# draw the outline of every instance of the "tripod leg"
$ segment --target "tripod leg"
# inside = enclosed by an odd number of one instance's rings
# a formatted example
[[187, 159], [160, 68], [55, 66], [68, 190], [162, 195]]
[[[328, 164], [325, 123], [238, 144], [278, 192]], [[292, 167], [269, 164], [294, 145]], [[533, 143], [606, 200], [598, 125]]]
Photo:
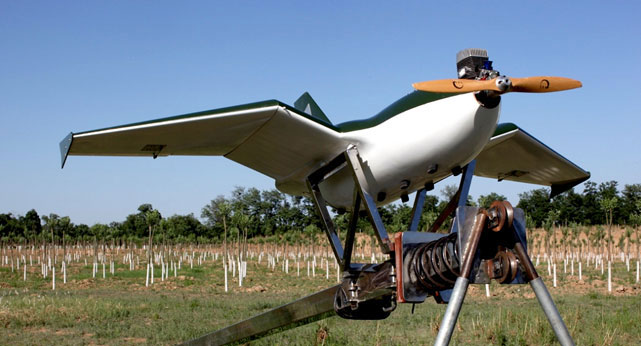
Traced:
[[518, 240], [515, 244], [514, 249], [519, 259], [525, 270], [525, 275], [537, 298], [549, 322], [555, 333], [560, 344], [564, 346], [569, 345], [574, 345], [573, 339], [571, 337], [568, 330], [563, 321], [561, 316], [556, 307], [547, 289], [542, 280], [538, 275], [535, 268], [521, 243]]
[[529, 282], [549, 322], [555, 333], [560, 344], [564, 346], [569, 345], [575, 345], [564, 323], [562, 318], [555, 305], [548, 291], [541, 278], [537, 276], [537, 278]]
[[439, 329], [434, 345], [437, 346], [441, 346], [448, 345], [454, 330], [458, 316], [460, 312], [469, 284], [469, 280], [464, 277], [458, 277], [452, 290], [451, 296]]
[[474, 260], [482, 233], [486, 226], [487, 215], [485, 211], [477, 213], [469, 239], [461, 249], [463, 253], [462, 258], [461, 273], [456, 281], [450, 297], [448, 305], [440, 326], [434, 345], [448, 345], [457, 321], [469, 284], [469, 277], [471, 273]]

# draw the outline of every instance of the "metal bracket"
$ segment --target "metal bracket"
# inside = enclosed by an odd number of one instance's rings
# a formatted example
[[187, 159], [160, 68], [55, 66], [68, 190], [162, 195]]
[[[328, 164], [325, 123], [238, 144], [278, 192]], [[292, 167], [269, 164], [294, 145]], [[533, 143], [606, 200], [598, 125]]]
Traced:
[[420, 190], [416, 191], [416, 195], [411, 215], [412, 215], [408, 229], [408, 231], [413, 232], [417, 231], [420, 220], [422, 213], [425, 201], [427, 189], [422, 187]]
[[[428, 232], [436, 232], [447, 218], [449, 216], [456, 211], [456, 208], [460, 206], [465, 206], [469, 193], [469, 191], [475, 168], [476, 162], [474, 159], [464, 167], [462, 171], [463, 172], [458, 190], [448, 203], [448, 204], [437, 218], [437, 219], [431, 226]], [[458, 226], [455, 221], [452, 224], [451, 233], [454, 233], [458, 231]]]
[[[457, 208], [463, 207], [466, 205], [469, 194], [471, 183], [475, 169], [476, 164], [476, 160], [473, 160], [464, 167], [459, 187], [458, 193]], [[465, 219], [465, 215], [458, 215], [464, 209], [462, 208], [456, 211], [457, 217], [452, 224], [452, 228], [450, 233], [458, 232], [459, 226], [456, 219]]]
[[[356, 145], [349, 145], [345, 153], [345, 157], [352, 170], [356, 191], [360, 196], [365, 207], [365, 210], [373, 227], [383, 253], [388, 254], [392, 251], [392, 245], [389, 238], [379, 213], [374, 199], [364, 188], [366, 185], [366, 180], [360, 160], [360, 157]], [[351, 229], [350, 232], [355, 232], [355, 229]]]
[[[515, 277], [511, 283], [518, 283], [529, 282], [558, 340], [561, 345], [575, 345], [550, 295], [533, 265], [525, 247], [526, 242], [523, 211], [515, 208], [514, 224], [501, 231], [508, 242], [504, 245], [511, 246], [523, 270], [519, 277]], [[451, 297], [440, 325], [434, 345], [448, 345], [455, 326], [469, 284], [486, 280], [478, 270], [475, 275], [471, 275], [471, 269], [475, 265], [472, 261], [478, 263], [479, 259], [475, 254], [478, 244], [469, 243], [469, 239], [480, 239], [479, 234], [475, 234], [477, 230], [479, 215], [484, 223], [487, 218], [486, 214], [478, 213], [474, 220], [474, 227], [470, 226], [472, 214], [465, 215], [457, 215], [462, 228], [458, 238], [461, 243], [461, 250], [464, 254], [464, 265], [452, 291]], [[470, 245], [469, 251], [462, 248], [462, 244], [467, 241]], [[500, 239], [494, 239], [489, 243], [500, 244]], [[466, 208], [459, 208], [460, 212]], [[490, 235], [499, 233], [485, 233]], [[466, 268], [465, 261], [469, 264]], [[475, 208], [469, 208], [468, 212]], [[467, 231], [473, 228], [471, 232]]]
[[[472, 160], [463, 168], [459, 188], [448, 204], [431, 227], [430, 227], [429, 232], [436, 232], [449, 215], [456, 212], [456, 216], [453, 221], [450, 233], [457, 233], [459, 229], [457, 219], [465, 219], [463, 208], [466, 204], [476, 164], [476, 160]], [[452, 293], [452, 289], [439, 291], [438, 297], [436, 298], [439, 303], [448, 303]]]
[[[355, 235], [360, 210], [363, 205], [373, 227], [383, 254], [389, 254], [392, 250], [392, 246], [373, 197], [363, 188], [366, 184], [366, 180], [361, 163], [358, 151], [355, 145], [349, 145], [346, 150], [328, 163], [308, 176], [307, 182], [312, 198], [324, 224], [326, 234], [336, 258], [344, 270], [352, 269], [351, 260]], [[342, 245], [334, 224], [327, 208], [327, 204], [320, 191], [319, 184], [333, 175], [344, 167], [350, 167], [354, 181], [354, 194], [350, 221], [345, 240], [345, 249]]]

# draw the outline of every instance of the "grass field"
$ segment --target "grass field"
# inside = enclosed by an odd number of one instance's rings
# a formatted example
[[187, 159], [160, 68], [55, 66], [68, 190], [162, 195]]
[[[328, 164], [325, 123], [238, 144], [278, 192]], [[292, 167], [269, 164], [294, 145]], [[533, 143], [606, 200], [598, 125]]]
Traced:
[[[316, 269], [316, 277], [307, 277], [305, 262], [301, 262], [300, 278], [296, 274], [296, 263], [290, 263], [289, 274], [285, 274], [278, 264], [274, 270], [267, 268], [264, 258], [260, 266], [255, 260], [248, 262], [248, 274], [241, 288], [233, 277], [228, 292], [224, 292], [222, 262], [209, 260], [191, 269], [184, 262], [181, 271], [161, 282], [157, 268], [155, 284], [145, 288], [145, 270], [129, 270], [129, 265], [117, 265], [113, 277], [108, 273], [102, 279], [102, 271], [92, 279], [92, 266], [79, 261], [69, 266], [67, 283], [63, 284], [59, 274], [56, 290], [52, 290], [50, 277], [44, 279], [39, 274], [40, 267], [29, 267], [28, 281], [23, 281], [23, 268], [14, 272], [6, 266], [0, 268], [0, 345], [69, 345], [174, 344], [191, 339], [335, 284], [335, 271], [330, 267], [331, 274], [326, 278], [324, 269]], [[553, 288], [544, 262], [538, 267], [576, 343], [580, 345], [638, 345], [641, 336], [641, 287], [634, 282], [634, 270], [628, 272], [623, 262], [614, 263], [614, 292], [607, 293], [606, 277], [592, 267], [584, 270], [584, 281], [563, 273], [561, 261], [558, 287]], [[502, 286], [491, 284], [491, 296], [487, 298], [484, 286], [471, 286], [452, 340], [452, 344], [547, 345], [555, 342], [555, 337], [529, 286]], [[374, 345], [433, 344], [445, 307], [429, 300], [417, 306], [413, 315], [411, 305], [400, 305], [390, 318], [382, 321], [351, 321], [333, 317], [253, 341], [257, 345], [316, 345]]]

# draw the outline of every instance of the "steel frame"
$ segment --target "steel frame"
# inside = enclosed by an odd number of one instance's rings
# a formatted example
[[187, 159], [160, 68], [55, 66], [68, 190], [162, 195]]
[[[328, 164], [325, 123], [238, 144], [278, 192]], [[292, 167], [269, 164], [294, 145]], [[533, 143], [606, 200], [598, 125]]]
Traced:
[[[362, 205], [372, 225], [383, 254], [390, 254], [393, 247], [379, 213], [374, 198], [362, 187], [366, 185], [366, 180], [358, 151], [356, 145], [349, 145], [346, 150], [328, 163], [308, 176], [307, 181], [308, 188], [325, 227], [325, 231], [335, 256], [343, 271], [357, 270], [363, 266], [351, 263], [356, 228]], [[342, 244], [328, 210], [327, 204], [320, 191], [319, 184], [330, 177], [344, 167], [350, 167], [354, 181], [354, 194], [351, 215], [344, 246]]]
[[226, 327], [185, 342], [181, 345], [186, 346], [199, 346], [203, 345], [212, 346], [246, 342], [271, 334], [276, 330], [279, 332], [302, 324], [306, 324], [332, 316], [334, 313], [334, 303], [336, 292], [340, 289], [340, 285], [336, 285], [292, 302], [273, 309]]
[[[315, 204], [322, 218], [329, 241], [335, 256], [349, 280], [327, 289], [225, 328], [189, 341], [184, 345], [208, 345], [249, 340], [259, 335], [264, 335], [278, 327], [293, 326], [292, 322], [305, 323], [324, 318], [333, 312], [347, 314], [356, 319], [370, 319], [372, 314], [378, 319], [387, 317], [396, 305], [393, 293], [397, 289], [393, 259], [379, 264], [363, 264], [351, 263], [355, 231], [360, 211], [363, 206], [375, 231], [380, 245], [384, 253], [391, 254], [394, 248], [389, 239], [372, 196], [363, 189], [365, 179], [356, 146], [350, 145], [343, 153], [307, 177], [307, 184]], [[463, 170], [459, 189], [429, 231], [438, 228], [449, 215], [456, 211], [450, 232], [464, 231], [458, 236], [467, 239], [460, 246], [462, 251], [461, 262], [461, 272], [448, 296], [449, 302], [441, 323], [434, 345], [448, 345], [451, 337], [471, 279], [472, 269], [483, 230], [488, 227], [487, 219], [492, 216], [484, 211], [466, 215], [466, 209], [479, 209], [465, 207], [476, 162], [472, 161]], [[351, 167], [355, 184], [351, 216], [343, 248], [319, 187], [320, 183], [347, 166]], [[518, 227], [525, 227], [520, 223], [514, 223], [514, 251], [522, 266], [525, 278], [530, 284], [561, 345], [575, 345], [549, 293], [526, 252]], [[417, 191], [412, 212], [412, 218], [406, 235], [419, 236], [417, 232], [426, 193], [433, 186], [430, 182], [426, 187]], [[389, 307], [381, 305], [381, 301], [392, 303]], [[359, 296], [360, 287], [367, 296]], [[361, 276], [365, 277], [363, 283], [358, 282]], [[370, 301], [386, 297], [388, 300]], [[353, 309], [361, 304], [362, 309]], [[366, 283], [370, 286], [358, 287]], [[357, 293], [353, 297], [347, 295]]]
[[[434, 345], [448, 345], [454, 330], [468, 287], [471, 282], [472, 266], [478, 247], [479, 238], [483, 227], [487, 227], [486, 223], [488, 216], [481, 213], [474, 215], [464, 215], [465, 209], [477, 209], [476, 208], [458, 208], [457, 222], [469, 225], [469, 220], [473, 220], [473, 226], [471, 231], [466, 228], [459, 237], [460, 242], [466, 246], [461, 246], [462, 256], [462, 264], [461, 274], [456, 281], [447, 307], [440, 325]], [[523, 270], [522, 272], [525, 280], [532, 288], [558, 340], [561, 345], [575, 345], [548, 291], [530, 259], [525, 248], [525, 239], [520, 236], [525, 234], [525, 226], [523, 221], [515, 218], [513, 226], [509, 230], [514, 242], [513, 249]]]
[[[356, 228], [361, 207], [363, 207], [374, 230], [382, 252], [388, 254], [392, 251], [393, 247], [379, 213], [373, 196], [363, 189], [366, 182], [357, 147], [350, 144], [345, 151], [308, 176], [307, 185], [315, 205], [321, 217], [331, 247], [338, 262], [345, 271], [362, 267], [359, 265], [352, 267], [351, 259]], [[345, 239], [345, 246], [342, 244], [328, 210], [327, 204], [319, 188], [319, 184], [348, 165], [351, 170], [354, 181], [354, 194], [350, 221]], [[463, 168], [459, 188], [444, 210], [428, 231], [433, 232], [440, 227], [447, 217], [453, 213], [458, 206], [464, 206], [467, 200], [476, 163], [474, 159]], [[426, 186], [417, 191], [412, 211], [412, 215], [408, 231], [417, 231], [424, 204], [427, 191], [433, 189], [433, 182], [429, 182]], [[454, 221], [450, 232], [458, 232], [458, 225]]]

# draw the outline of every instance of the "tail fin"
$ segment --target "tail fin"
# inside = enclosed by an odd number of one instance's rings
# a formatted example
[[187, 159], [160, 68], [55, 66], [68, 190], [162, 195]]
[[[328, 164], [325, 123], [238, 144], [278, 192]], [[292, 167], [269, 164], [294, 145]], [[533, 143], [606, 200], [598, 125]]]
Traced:
[[317, 119], [327, 123], [332, 124], [328, 118], [311, 96], [308, 92], [305, 92], [295, 101], [294, 106], [295, 108], [308, 114]]

